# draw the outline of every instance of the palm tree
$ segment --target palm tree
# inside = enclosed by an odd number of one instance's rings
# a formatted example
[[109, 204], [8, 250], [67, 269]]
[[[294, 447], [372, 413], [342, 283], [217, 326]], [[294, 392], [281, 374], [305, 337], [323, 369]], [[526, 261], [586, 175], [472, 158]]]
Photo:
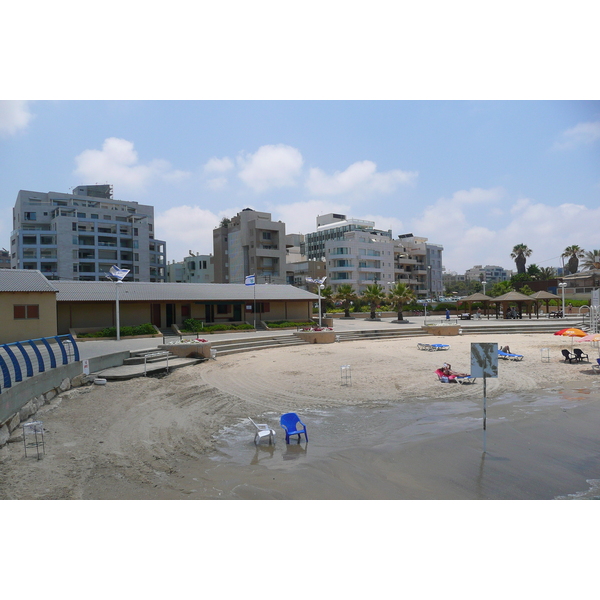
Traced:
[[534, 263], [532, 263], [527, 267], [526, 272], [530, 279], [531, 280], [535, 281], [540, 279], [540, 267]]
[[375, 284], [368, 285], [365, 290], [362, 294], [362, 298], [369, 303], [370, 307], [370, 319], [376, 319], [376, 310], [378, 306], [385, 298], [385, 294], [381, 285], [374, 283]]
[[321, 295], [323, 303], [323, 312], [326, 313], [328, 309], [330, 309], [334, 306], [333, 295], [333, 291], [331, 286], [325, 286], [321, 291]]
[[337, 289], [334, 298], [343, 302], [343, 306], [345, 313], [345, 318], [350, 318], [350, 307], [352, 302], [357, 299], [357, 296], [352, 285], [350, 284], [341, 284]]
[[572, 245], [567, 247], [561, 255], [562, 258], [569, 258], [567, 266], [569, 273], [573, 274], [577, 273], [579, 264], [579, 259], [584, 257], [585, 251], [577, 245]]
[[545, 281], [550, 280], [556, 278], [557, 275], [556, 270], [554, 267], [541, 267], [540, 270], [539, 277], [540, 275], [540, 280]]
[[526, 258], [530, 256], [533, 252], [524, 244], [518, 244], [513, 247], [511, 254], [511, 258], [515, 260], [518, 274], [525, 273]]
[[414, 292], [407, 284], [397, 281], [391, 289], [388, 295], [389, 299], [396, 308], [398, 313], [397, 318], [398, 321], [403, 321], [403, 305], [414, 301], [416, 296]]
[[584, 252], [583, 260], [582, 265], [585, 270], [591, 270], [600, 269], [600, 250], [596, 249], [595, 250]]

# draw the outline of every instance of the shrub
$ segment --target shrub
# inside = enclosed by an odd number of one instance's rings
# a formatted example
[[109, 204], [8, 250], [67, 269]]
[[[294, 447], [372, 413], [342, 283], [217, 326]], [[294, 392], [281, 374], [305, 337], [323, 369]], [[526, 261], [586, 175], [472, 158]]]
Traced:
[[[125, 337], [129, 336], [150, 335], [157, 333], [153, 325], [149, 323], [136, 326], [124, 326], [120, 327], [120, 336]], [[116, 327], [108, 327], [96, 332], [88, 333], [78, 334], [78, 338], [94, 338], [117, 337], [117, 332]]]
[[300, 322], [294, 321], [280, 320], [282, 321], [269, 321], [266, 323], [269, 328], [279, 328], [312, 326], [315, 323], [312, 321], [304, 321]]

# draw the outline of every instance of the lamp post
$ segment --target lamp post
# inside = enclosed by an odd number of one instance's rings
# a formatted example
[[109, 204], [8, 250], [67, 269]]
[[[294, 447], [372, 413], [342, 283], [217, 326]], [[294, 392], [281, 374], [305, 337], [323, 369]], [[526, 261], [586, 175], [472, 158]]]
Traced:
[[124, 283], [120, 280], [115, 282], [116, 292], [116, 340], [120, 342], [120, 317], [119, 296], [119, 290], [120, 286]]
[[318, 294], [318, 299], [319, 321], [319, 327], [321, 327], [322, 323], [321, 300], [321, 290], [325, 288], [324, 283], [327, 277], [320, 278], [316, 278], [306, 277], [305, 280], [310, 283], [314, 283], [317, 284]]
[[485, 296], [485, 292], [487, 281], [486, 282], [485, 280], [481, 282], [483, 287], [483, 293]]
[[561, 288], [562, 296], [562, 316], [564, 319], [565, 311], [565, 295], [564, 297], [565, 290], [566, 286], [567, 288], [567, 284], [566, 282], [562, 282], [557, 285]]

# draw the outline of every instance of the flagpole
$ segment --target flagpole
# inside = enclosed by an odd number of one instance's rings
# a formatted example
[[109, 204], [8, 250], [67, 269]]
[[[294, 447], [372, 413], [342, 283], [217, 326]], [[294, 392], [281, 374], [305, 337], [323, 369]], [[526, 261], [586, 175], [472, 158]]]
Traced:
[[256, 280], [253, 286], [254, 296], [254, 307], [253, 311], [254, 317], [254, 328], [256, 331]]

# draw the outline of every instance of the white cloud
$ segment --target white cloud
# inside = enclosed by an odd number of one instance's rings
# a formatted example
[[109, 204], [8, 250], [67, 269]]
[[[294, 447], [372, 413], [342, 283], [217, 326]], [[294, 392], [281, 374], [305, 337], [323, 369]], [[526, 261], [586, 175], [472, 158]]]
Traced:
[[220, 177], [216, 178], [212, 178], [207, 181], [207, 185], [211, 190], [215, 191], [223, 189], [227, 185], [228, 181], [226, 177]]
[[190, 176], [188, 172], [173, 169], [168, 161], [161, 159], [155, 159], [146, 164], [140, 164], [132, 141], [112, 137], [105, 140], [101, 150], [91, 149], [85, 150], [75, 158], [77, 166], [75, 173], [83, 178], [88, 182], [110, 183], [134, 190], [144, 188], [153, 178], [158, 178], [168, 182], [179, 181]]
[[316, 231], [316, 216], [332, 213], [340, 213], [349, 215], [348, 211], [350, 207], [336, 202], [332, 202], [317, 200], [310, 200], [310, 201], [268, 206], [266, 210], [271, 212], [273, 220], [280, 220], [286, 224], [286, 233], [300, 233], [304, 234]]
[[579, 123], [574, 127], [567, 130], [562, 133], [559, 140], [553, 145], [553, 149], [558, 150], [566, 150], [585, 145], [589, 145], [600, 139], [600, 121], [594, 122]]
[[311, 193], [322, 195], [357, 194], [364, 195], [375, 193], [391, 193], [400, 185], [413, 184], [419, 173], [396, 170], [384, 172], [377, 172], [377, 163], [367, 160], [351, 164], [344, 172], [337, 171], [332, 176], [328, 175], [322, 170], [318, 168], [310, 168], [307, 186]]
[[587, 250], [598, 247], [598, 232], [600, 228], [600, 208], [590, 209], [583, 205], [565, 204], [556, 207], [524, 198], [514, 201], [502, 219], [490, 219], [488, 226], [473, 225], [469, 212], [463, 212], [458, 205], [451, 208], [448, 200], [443, 206], [449, 211], [443, 214], [440, 202], [426, 208], [422, 215], [411, 223], [415, 234], [428, 237], [430, 242], [444, 245], [443, 262], [449, 271], [463, 272], [476, 264], [500, 265], [508, 269], [516, 269], [510, 255], [513, 246], [524, 242], [533, 252], [527, 264], [535, 263], [543, 267], [561, 265], [560, 255], [568, 245], [576, 244]]
[[232, 169], [234, 166], [232, 161], [227, 157], [221, 159], [213, 157], [206, 162], [203, 168], [205, 172], [214, 173], [212, 172], [222, 173]]
[[261, 146], [254, 154], [239, 155], [238, 162], [240, 169], [238, 176], [244, 183], [256, 191], [261, 192], [271, 188], [277, 188], [294, 186], [302, 170], [303, 160], [301, 153], [295, 148], [282, 144]]
[[7, 101], [0, 101], [0, 135], [5, 136], [15, 135], [20, 129], [25, 129], [33, 117], [29, 110], [27, 101], [17, 101], [9, 100]]
[[195, 206], [184, 205], [171, 208], [155, 215], [155, 226], [157, 238], [167, 240], [167, 255], [169, 262], [174, 261], [179, 262], [191, 251], [202, 254], [213, 254], [213, 229], [218, 226], [220, 221], [225, 216], [230, 217], [238, 213], [240, 209], [227, 209], [218, 213]]

